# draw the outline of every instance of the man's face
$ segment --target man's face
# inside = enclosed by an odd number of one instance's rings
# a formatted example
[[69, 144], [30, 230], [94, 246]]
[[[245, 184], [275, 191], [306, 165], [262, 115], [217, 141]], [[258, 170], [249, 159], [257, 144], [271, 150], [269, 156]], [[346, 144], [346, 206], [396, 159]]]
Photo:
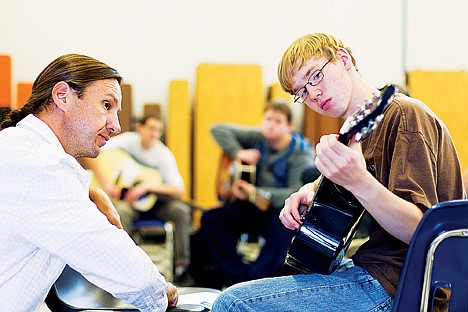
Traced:
[[286, 135], [290, 134], [291, 130], [291, 126], [288, 122], [287, 118], [282, 112], [272, 109], [268, 109], [264, 114], [262, 119], [261, 130], [264, 137], [268, 140], [276, 140], [281, 138]]
[[155, 118], [150, 117], [146, 120], [145, 124], [139, 124], [136, 129], [139, 134], [140, 134], [141, 138], [141, 144], [143, 148], [150, 148], [154, 146], [156, 142], [160, 140], [163, 133], [164, 127], [163, 122]]
[[[324, 68], [323, 65], [329, 60], [324, 57], [318, 59], [313, 58], [306, 62], [304, 66], [300, 68], [296, 68], [292, 77], [293, 83], [293, 91], [296, 92], [304, 87], [307, 93], [307, 97], [303, 102], [310, 108], [320, 114], [335, 117], [341, 117], [346, 118], [347, 112], [351, 98], [351, 93], [352, 83], [345, 67], [341, 59], [330, 61]], [[307, 83], [311, 78], [310, 76], [317, 72], [322, 67], [323, 78], [317, 85], [313, 86]]]
[[92, 82], [85, 89], [80, 100], [76, 95], [76, 92], [72, 92], [72, 94], [68, 100], [72, 102], [65, 116], [64, 129], [62, 143], [67, 153], [75, 157], [97, 157], [102, 146], [104, 146], [112, 133], [116, 134], [121, 131], [117, 113], [121, 110], [121, 102], [122, 98], [120, 84], [114, 79], [105, 79]]

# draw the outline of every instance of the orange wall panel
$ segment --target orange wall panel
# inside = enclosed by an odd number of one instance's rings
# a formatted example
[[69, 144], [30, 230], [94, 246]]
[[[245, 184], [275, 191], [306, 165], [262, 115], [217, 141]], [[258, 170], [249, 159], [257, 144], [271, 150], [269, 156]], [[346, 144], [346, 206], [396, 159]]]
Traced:
[[32, 92], [32, 85], [34, 84], [27, 82], [21, 82], [17, 84], [17, 91], [16, 104], [15, 109], [19, 109], [23, 107], [30, 96]]
[[11, 60], [10, 56], [6, 55], [0, 55], [0, 107], [12, 107], [11, 98], [11, 80], [12, 82], [11, 75]]

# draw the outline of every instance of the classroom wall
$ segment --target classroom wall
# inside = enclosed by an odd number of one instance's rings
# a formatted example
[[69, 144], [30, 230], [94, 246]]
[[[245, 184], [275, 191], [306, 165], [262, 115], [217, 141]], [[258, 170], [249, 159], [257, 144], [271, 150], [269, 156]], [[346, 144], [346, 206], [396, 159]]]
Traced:
[[[58, 0], [16, 0], [1, 2], [0, 7], [0, 53], [11, 56], [12, 87], [11, 100], [16, 103], [16, 84], [23, 82], [31, 82], [44, 67], [57, 56], [66, 53], [83, 53], [98, 58], [119, 70], [132, 89], [133, 114], [140, 117], [145, 103], [159, 103], [166, 115], [171, 80], [183, 80], [188, 82], [189, 96], [193, 104], [195, 93], [197, 67], [201, 64], [251, 64], [261, 66], [264, 89], [277, 82], [276, 72], [278, 61], [289, 44], [303, 34], [319, 31], [335, 34], [353, 49], [360, 71], [370, 83], [380, 86], [386, 83], [405, 85], [405, 72], [416, 70], [464, 71], [468, 69], [468, 42], [464, 40], [468, 22], [464, 15], [468, 8], [466, 0], [339, 0], [323, 1], [299, 0], [284, 1], [276, 0], [201, 0], [197, 1], [183, 0], [160, 1], [154, 0], [125, 1], [121, 0], [82, 0], [78, 2], [65, 2]], [[295, 112], [302, 113], [302, 106], [293, 106]]]
[[[262, 66], [265, 86], [275, 83], [277, 64], [287, 46], [296, 38], [306, 33], [318, 31], [331, 32], [341, 37], [352, 46], [359, 61], [361, 70], [374, 84], [382, 84], [388, 81], [399, 82], [403, 81], [401, 50], [402, 1], [364, 0], [315, 1], [243, 0], [234, 1], [212, 0], [174, 0], [168, 1], [146, 0], [131, 1], [115, 0], [82, 0], [78, 2], [17, 0], [1, 2], [0, 10], [0, 54], [12, 55], [13, 86], [19, 81], [31, 81], [53, 59], [59, 55], [72, 52], [88, 54], [101, 60], [118, 69], [132, 87], [135, 114], [141, 114], [144, 102], [160, 103], [166, 109], [170, 80], [188, 80], [193, 97], [197, 65], [203, 63], [254, 64]], [[386, 40], [381, 40], [384, 33]]]
[[144, 103], [159, 103], [166, 108], [170, 81], [179, 79], [188, 80], [193, 95], [197, 66], [202, 63], [257, 64], [263, 68], [264, 85], [268, 86], [276, 82], [277, 63], [285, 49], [294, 39], [306, 33], [320, 31], [336, 34], [352, 47], [362, 73], [376, 86], [389, 82], [404, 83], [404, 69], [466, 70], [468, 66], [468, 42], [461, 40], [468, 23], [463, 15], [468, 6], [465, 0], [397, 0], [393, 1], [375, 0], [341, 0], [325, 1], [295, 0], [288, 1], [246, 0], [231, 1], [215, 0], [174, 0], [170, 1], [140, 0], [135, 2], [119, 0], [86, 0], [65, 4], [59, 0], [44, 0], [40, 1], [16, 0], [2, 2], [0, 8], [0, 54], [12, 55], [13, 89], [18, 81], [31, 81], [53, 59], [61, 54], [73, 52], [89, 54], [117, 68], [133, 88], [134, 113], [140, 116]]

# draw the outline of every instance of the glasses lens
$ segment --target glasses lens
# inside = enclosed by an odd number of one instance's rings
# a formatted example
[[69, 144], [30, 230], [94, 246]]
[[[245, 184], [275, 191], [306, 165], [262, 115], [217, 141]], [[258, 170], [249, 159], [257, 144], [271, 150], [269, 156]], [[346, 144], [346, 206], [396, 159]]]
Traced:
[[307, 90], [305, 88], [301, 88], [303, 89], [298, 90], [294, 96], [294, 102], [297, 103], [304, 103], [305, 99], [307, 98], [308, 94]]
[[293, 102], [296, 103], [302, 104], [303, 103], [303, 99], [297, 95], [294, 95], [293, 98]]
[[319, 71], [314, 74], [311, 78], [309, 82], [312, 86], [318, 85], [321, 81], [323, 79], [324, 75], [320, 69]]

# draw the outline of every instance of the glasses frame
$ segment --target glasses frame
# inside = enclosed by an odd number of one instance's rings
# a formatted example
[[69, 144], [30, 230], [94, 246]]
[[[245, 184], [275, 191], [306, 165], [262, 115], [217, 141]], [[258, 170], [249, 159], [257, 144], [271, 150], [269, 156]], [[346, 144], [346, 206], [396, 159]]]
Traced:
[[[333, 58], [330, 58], [321, 68], [316, 70], [311, 73], [307, 81], [304, 85], [304, 86], [294, 93], [294, 103], [296, 103], [303, 104], [309, 95], [308, 91], [307, 90], [307, 85], [315, 86], [317, 85], [323, 80], [324, 76], [323, 70], [325, 67]], [[315, 76], [316, 75], [320, 75], [320, 79], [319, 77], [317, 82], [311, 82], [311, 78]], [[305, 96], [298, 95], [302, 92]], [[305, 92], [301, 90], [303, 90], [304, 88]]]

